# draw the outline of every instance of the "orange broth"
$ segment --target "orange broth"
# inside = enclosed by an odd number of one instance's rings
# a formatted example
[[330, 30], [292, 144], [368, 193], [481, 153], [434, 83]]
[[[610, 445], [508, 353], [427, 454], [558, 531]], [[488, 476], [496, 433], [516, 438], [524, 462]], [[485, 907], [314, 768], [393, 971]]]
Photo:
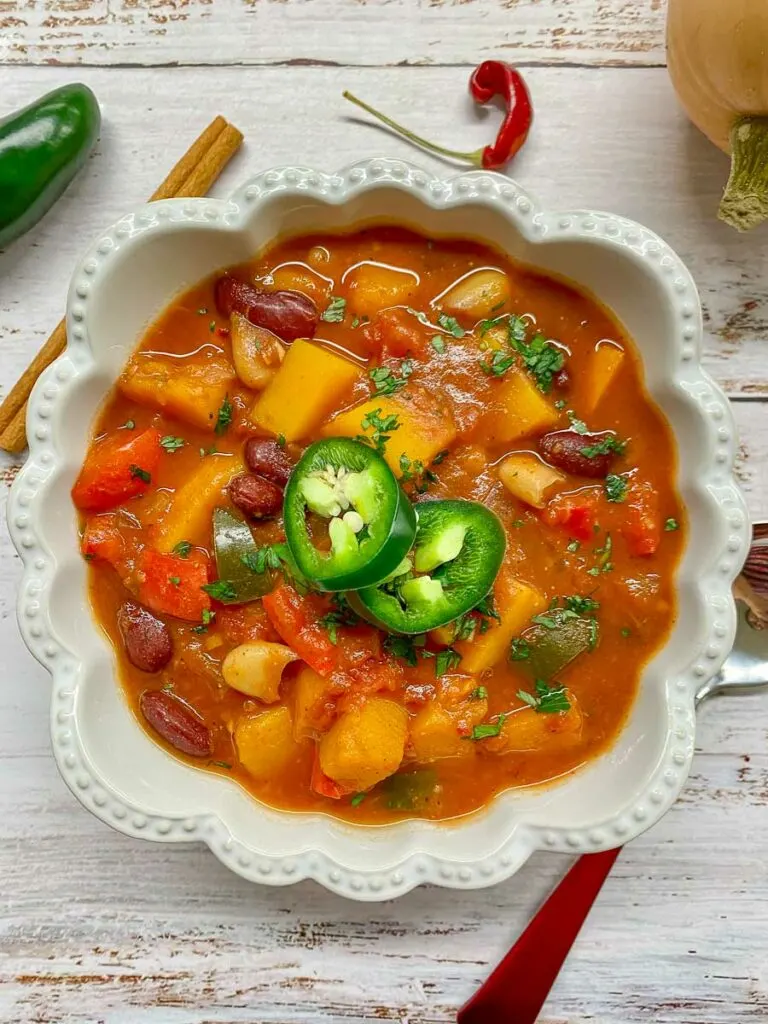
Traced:
[[[347, 299], [342, 322], [320, 320], [313, 340], [360, 362], [360, 375], [313, 431], [284, 449], [293, 462], [335, 414], [368, 400], [373, 386], [367, 370], [383, 360], [397, 372], [403, 361], [376, 350], [374, 293], [354, 285], [364, 261], [408, 270], [409, 291], [393, 303], [420, 341], [405, 388], [454, 418], [456, 435], [424, 478], [403, 483], [414, 502], [452, 496], [481, 502], [499, 516], [508, 540], [502, 573], [533, 588], [546, 607], [568, 595], [587, 595], [600, 606], [592, 613], [600, 630], [593, 649], [580, 654], [550, 683], [564, 688], [571, 710], [548, 713], [529, 706], [519, 692], [538, 695], [524, 662], [505, 657], [469, 679], [458, 662], [438, 680], [436, 656], [447, 639], [427, 638], [428, 658], [416, 651], [416, 666], [381, 649], [379, 660], [395, 667], [379, 695], [364, 673], [325, 700], [312, 733], [299, 736], [271, 777], [254, 779], [242, 764], [232, 733], [241, 717], [261, 714], [266, 706], [226, 685], [220, 667], [226, 652], [251, 639], [281, 640], [260, 602], [225, 606], [212, 602], [215, 618], [207, 625], [161, 614], [173, 641], [173, 658], [159, 673], [143, 672], [128, 660], [117, 623], [118, 608], [128, 598], [141, 600], [142, 577], [136, 561], [172, 508], [174, 494], [207, 459], [241, 455], [245, 439], [263, 433], [250, 419], [256, 394], [235, 379], [227, 391], [232, 423], [220, 433], [171, 415], [154, 400], [144, 405], [114, 388], [99, 414], [93, 439], [138, 433], [151, 426], [185, 443], [175, 451], [164, 450], [145, 492], [82, 521], [109, 518], [131, 552], [120, 562], [95, 555], [88, 564], [93, 612], [114, 647], [120, 682], [137, 718], [160, 743], [138, 709], [142, 692], [165, 689], [185, 702], [211, 731], [211, 755], [196, 759], [167, 748], [197, 767], [233, 778], [257, 798], [282, 809], [323, 811], [361, 823], [382, 823], [406, 816], [448, 818], [474, 811], [508, 788], [547, 783], [596, 758], [615, 740], [634, 701], [644, 664], [667, 640], [676, 611], [675, 572], [685, 540], [684, 512], [675, 487], [676, 452], [669, 425], [644, 388], [642, 366], [634, 345], [612, 314], [577, 286], [515, 262], [477, 241], [426, 238], [399, 227], [377, 226], [347, 234], [298, 237], [279, 242], [235, 272], [262, 288], [292, 288], [310, 297], [322, 313], [334, 298]], [[460, 739], [456, 755], [420, 760], [408, 735], [400, 771], [429, 770], [429, 793], [414, 806], [401, 806], [384, 783], [336, 798], [318, 794], [309, 786], [317, 744], [338, 715], [378, 695], [406, 708], [410, 730], [417, 716], [433, 705], [443, 709]], [[487, 419], [508, 376], [486, 372], [494, 354], [474, 316], [439, 322], [440, 303], [430, 304], [465, 274], [482, 267], [499, 268], [509, 279], [509, 299], [483, 319], [528, 314], [539, 332], [563, 346], [565, 370], [543, 396], [552, 409], [556, 425], [510, 441], [496, 439]], [[570, 476], [554, 493], [596, 495], [596, 520], [583, 540], [549, 518], [547, 508], [534, 508], [511, 493], [499, 478], [499, 468], [510, 453], [536, 451], [541, 434], [581, 426], [592, 432], [611, 431], [628, 443], [611, 470], [629, 484], [623, 501], [608, 501], [603, 480]], [[175, 366], [231, 361], [230, 321], [216, 310], [213, 275], [173, 301], [141, 339], [138, 353], [154, 352]], [[621, 365], [595, 409], [586, 409], [584, 390], [597, 347], [609, 340], [624, 353]], [[639, 555], [625, 533], [626, 521], [652, 518], [653, 552]], [[281, 515], [250, 523], [257, 546], [284, 539]], [[207, 562], [208, 579], [216, 579], [209, 517], [204, 528], [186, 539]], [[278, 702], [293, 714], [298, 660], [284, 670]], [[498, 727], [498, 734], [471, 738], [478, 724]], [[636, 492], [651, 506], [633, 510]], [[228, 506], [226, 488], [221, 488], [216, 504]], [[426, 313], [429, 326], [407, 310]], [[497, 628], [490, 617], [480, 627]]]

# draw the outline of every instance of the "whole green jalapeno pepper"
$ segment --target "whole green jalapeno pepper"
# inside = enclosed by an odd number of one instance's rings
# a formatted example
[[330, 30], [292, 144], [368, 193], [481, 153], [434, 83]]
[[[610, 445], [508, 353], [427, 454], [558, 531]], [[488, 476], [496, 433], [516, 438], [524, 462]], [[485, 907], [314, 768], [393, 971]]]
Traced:
[[83, 84], [74, 83], [55, 89], [23, 109], [0, 121], [0, 248], [9, 244], [36, 224], [60, 197], [85, 162], [98, 139], [101, 121], [99, 106], [93, 92]]

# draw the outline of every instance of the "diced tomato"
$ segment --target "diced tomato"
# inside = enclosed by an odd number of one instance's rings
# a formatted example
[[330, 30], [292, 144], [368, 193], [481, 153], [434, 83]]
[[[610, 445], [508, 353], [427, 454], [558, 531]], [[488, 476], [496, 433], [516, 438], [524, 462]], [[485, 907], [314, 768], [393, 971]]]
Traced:
[[342, 666], [351, 668], [374, 658], [378, 658], [381, 653], [381, 634], [374, 627], [365, 625], [357, 626], [340, 626], [337, 630], [337, 645], [339, 652], [339, 662]]
[[650, 482], [645, 481], [631, 486], [629, 495], [624, 509], [625, 513], [624, 521], [620, 528], [632, 556], [649, 556], [655, 553], [659, 545], [661, 537], [661, 523], [658, 493]]
[[354, 792], [354, 789], [346, 787], [334, 781], [323, 772], [319, 762], [319, 754], [316, 746], [312, 769], [310, 787], [312, 791], [319, 795], [333, 799], [339, 799]]
[[125, 544], [123, 536], [118, 528], [117, 517], [113, 512], [101, 515], [90, 517], [86, 522], [81, 541], [81, 551], [87, 560], [103, 560], [115, 566], [123, 557], [125, 550]]
[[236, 646], [243, 643], [257, 640], [276, 641], [280, 639], [271, 623], [261, 602], [253, 601], [242, 605], [221, 607], [218, 611], [216, 618], [221, 630], [228, 641]]
[[422, 327], [413, 315], [398, 307], [394, 307], [377, 313], [369, 324], [362, 329], [362, 336], [372, 355], [384, 358], [391, 357], [401, 358], [408, 355], [423, 356], [428, 352], [429, 341]]
[[349, 670], [349, 675], [352, 681], [352, 690], [357, 694], [387, 691], [391, 692], [396, 690], [403, 684], [403, 670], [399, 663], [393, 660], [384, 658], [372, 658]]
[[337, 646], [332, 643], [327, 632], [318, 622], [323, 613], [315, 605], [311, 597], [303, 597], [292, 587], [286, 583], [282, 583], [262, 599], [263, 605], [272, 624], [279, 635], [304, 661], [320, 675], [328, 678], [339, 665], [340, 658]]
[[590, 489], [578, 492], [558, 494], [548, 503], [543, 513], [545, 521], [551, 525], [562, 527], [572, 538], [585, 541], [593, 537], [597, 518], [600, 495], [598, 491]]
[[200, 621], [204, 610], [211, 609], [211, 598], [202, 588], [208, 581], [208, 560], [202, 555], [195, 552], [186, 559], [147, 548], [141, 553], [138, 566], [139, 600], [153, 611], [185, 620]]
[[78, 508], [86, 512], [102, 512], [113, 508], [126, 500], [144, 493], [150, 485], [158, 468], [162, 454], [159, 431], [153, 427], [133, 436], [129, 431], [119, 431], [98, 442], [89, 452], [72, 492], [73, 501]]

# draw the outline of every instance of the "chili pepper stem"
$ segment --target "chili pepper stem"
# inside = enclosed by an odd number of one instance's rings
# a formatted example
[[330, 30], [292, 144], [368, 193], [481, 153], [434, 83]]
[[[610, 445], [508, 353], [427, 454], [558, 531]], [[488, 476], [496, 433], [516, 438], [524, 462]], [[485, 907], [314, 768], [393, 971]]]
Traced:
[[346, 89], [343, 93], [344, 98], [355, 104], [399, 134], [415, 144], [427, 150], [449, 158], [467, 161], [478, 167], [482, 167], [483, 149], [470, 152], [458, 151], [438, 145], [420, 136], [406, 128], [373, 107], [361, 100]]

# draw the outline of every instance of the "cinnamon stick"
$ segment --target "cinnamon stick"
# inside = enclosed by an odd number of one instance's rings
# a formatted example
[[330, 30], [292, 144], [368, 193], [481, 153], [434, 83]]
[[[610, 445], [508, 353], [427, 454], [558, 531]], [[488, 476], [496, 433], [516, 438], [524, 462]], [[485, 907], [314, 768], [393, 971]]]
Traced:
[[[168, 198], [203, 196], [219, 176], [243, 141], [242, 133], [219, 115], [197, 138], [150, 197], [150, 201]], [[19, 453], [26, 445], [26, 414], [28, 398], [38, 377], [66, 347], [66, 323], [62, 319], [0, 406], [0, 448], [12, 453]]]

